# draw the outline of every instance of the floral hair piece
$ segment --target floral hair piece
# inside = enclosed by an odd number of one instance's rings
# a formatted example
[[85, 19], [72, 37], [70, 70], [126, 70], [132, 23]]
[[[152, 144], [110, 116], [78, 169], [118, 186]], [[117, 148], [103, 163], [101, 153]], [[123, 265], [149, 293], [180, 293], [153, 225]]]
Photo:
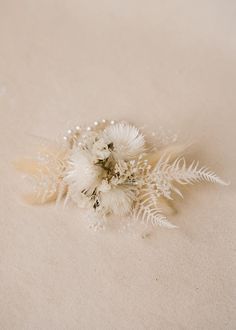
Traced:
[[180, 189], [181, 185], [197, 183], [202, 181], [226, 185], [217, 175], [206, 167], [200, 167], [198, 162], [193, 161], [188, 164], [182, 154], [184, 148], [176, 143], [157, 150], [145, 135], [136, 127], [128, 123], [103, 120], [99, 122], [94, 122], [93, 126], [85, 128], [77, 126], [73, 129], [69, 130], [63, 141], [42, 146], [36, 159], [25, 159], [18, 162], [17, 167], [27, 173], [34, 180], [34, 192], [26, 197], [28, 202], [35, 203], [60, 202], [63, 198], [65, 204], [70, 201], [80, 207], [85, 207], [89, 211], [89, 217], [95, 228], [102, 227], [106, 224], [108, 219], [123, 218], [129, 224], [138, 222], [172, 228], [176, 227], [167, 218], [165, 211], [169, 213], [168, 201], [172, 200], [176, 194], [183, 197]]

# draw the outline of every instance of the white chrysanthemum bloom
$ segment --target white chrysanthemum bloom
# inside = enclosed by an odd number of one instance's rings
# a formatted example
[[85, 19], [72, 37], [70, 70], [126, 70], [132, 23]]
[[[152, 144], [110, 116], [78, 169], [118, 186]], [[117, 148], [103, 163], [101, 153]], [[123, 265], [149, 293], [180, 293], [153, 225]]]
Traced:
[[103, 138], [101, 138], [93, 144], [92, 149], [92, 153], [97, 159], [102, 160], [107, 159], [110, 155], [110, 151], [107, 144], [105, 142]]
[[117, 124], [109, 126], [103, 131], [103, 137], [107, 144], [113, 143], [113, 152], [112, 152], [116, 159], [121, 159], [128, 160], [134, 158], [141, 153], [144, 152], [145, 144], [144, 136], [140, 133], [139, 129], [129, 124], [125, 123], [117, 123]]
[[107, 191], [100, 194], [100, 200], [102, 212], [104, 212], [104, 214], [112, 214], [120, 216], [125, 216], [129, 215], [132, 209], [134, 198], [134, 194], [132, 191], [125, 188], [120, 185], [120, 186], [113, 187]]
[[100, 166], [96, 166], [92, 161], [92, 157], [89, 152], [82, 150], [78, 148], [72, 154], [69, 159], [69, 166], [67, 172], [65, 176], [65, 182], [67, 183], [71, 197], [75, 200], [80, 198], [81, 192], [86, 191], [91, 191], [100, 183], [103, 170]]

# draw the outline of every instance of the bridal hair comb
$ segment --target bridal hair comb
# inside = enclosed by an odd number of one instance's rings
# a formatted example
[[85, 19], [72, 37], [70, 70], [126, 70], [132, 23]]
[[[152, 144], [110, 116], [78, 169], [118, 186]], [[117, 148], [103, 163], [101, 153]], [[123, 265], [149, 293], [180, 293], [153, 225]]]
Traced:
[[104, 120], [95, 123], [91, 126], [83, 128], [77, 126], [69, 131], [62, 141], [41, 146], [36, 159], [23, 159], [17, 163], [17, 167], [33, 179], [34, 185], [33, 193], [26, 196], [27, 202], [41, 204], [54, 201], [57, 203], [64, 199], [64, 204], [71, 202], [90, 211], [88, 217], [95, 228], [102, 227], [114, 218], [125, 219], [129, 224], [140, 222], [146, 224], [158, 225], [169, 228], [175, 227], [167, 218], [165, 214], [167, 202], [173, 200], [175, 195], [183, 196], [180, 189], [182, 185], [192, 184], [200, 182], [209, 182], [223, 185], [227, 184], [213, 172], [206, 167], [200, 167], [199, 162], [193, 161], [188, 164], [182, 154], [184, 148], [176, 143], [160, 148], [156, 148], [151, 141], [141, 130], [130, 124], [122, 121], [118, 122]]

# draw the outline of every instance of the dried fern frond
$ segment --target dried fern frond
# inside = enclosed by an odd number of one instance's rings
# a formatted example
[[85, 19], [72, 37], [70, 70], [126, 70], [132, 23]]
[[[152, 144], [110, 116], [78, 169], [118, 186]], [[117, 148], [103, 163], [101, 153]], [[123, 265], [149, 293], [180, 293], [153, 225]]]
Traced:
[[149, 223], [156, 224], [170, 228], [174, 228], [175, 226], [171, 224], [163, 213], [163, 211], [160, 207], [160, 203], [161, 199], [173, 200], [172, 195], [174, 192], [183, 197], [182, 193], [175, 185], [175, 183], [182, 185], [198, 183], [199, 182], [208, 182], [226, 185], [226, 183], [222, 180], [212, 171], [211, 171], [206, 167], [199, 167], [199, 162], [194, 161], [188, 166], [184, 157], [180, 157], [172, 161], [173, 156], [164, 154], [159, 160], [153, 170], [154, 171], [149, 172], [146, 178], [145, 186], [142, 187], [136, 205], [134, 212], [135, 217], [140, 218], [145, 223]]
[[164, 155], [159, 161], [156, 166], [154, 170], [155, 174], [164, 178], [170, 182], [174, 181], [178, 183], [183, 185], [187, 184], [191, 184], [199, 182], [207, 182], [216, 183], [224, 185], [228, 184], [225, 182], [216, 175], [216, 173], [210, 170], [206, 167], [200, 167], [198, 161], [194, 161], [188, 166], [184, 157], [176, 158], [175, 162], [169, 163], [170, 155]]
[[158, 225], [162, 227], [171, 228], [176, 228], [176, 226], [171, 223], [163, 213], [163, 211], [161, 207], [158, 202], [158, 197], [157, 199], [156, 191], [151, 190], [147, 188], [142, 190], [142, 191], [138, 197], [133, 211], [133, 217], [137, 220], [138, 220], [147, 225], [150, 224], [154, 225], [154, 226]]

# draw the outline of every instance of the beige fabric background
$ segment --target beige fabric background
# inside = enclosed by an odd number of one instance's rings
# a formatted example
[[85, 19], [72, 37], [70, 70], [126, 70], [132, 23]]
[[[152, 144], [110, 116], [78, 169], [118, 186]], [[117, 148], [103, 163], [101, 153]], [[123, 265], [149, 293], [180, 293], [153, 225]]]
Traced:
[[[174, 0], [170, 1], [148, 0], [56, 0], [0, 0], [0, 178], [0, 330], [30, 330], [125, 329], [129, 330], [154, 329], [168, 330], [183, 329], [231, 330], [236, 328], [235, 313], [235, 175], [236, 47], [236, 6], [234, 0]], [[139, 125], [147, 124], [153, 130], [162, 127], [180, 132], [180, 137], [198, 141], [192, 153], [217, 171], [223, 178], [231, 180], [231, 187], [198, 186], [193, 192], [189, 191], [183, 203], [178, 201], [180, 213], [172, 217], [172, 221], [179, 225], [179, 229], [170, 231], [159, 228], [146, 239], [112, 232], [96, 233], [89, 231], [75, 209], [56, 209], [52, 206], [34, 207], [25, 205], [20, 198], [21, 178], [11, 165], [12, 159], [31, 154], [32, 134], [52, 139], [59, 136], [73, 124], [87, 124], [104, 117], [113, 119], [128, 119]]]

